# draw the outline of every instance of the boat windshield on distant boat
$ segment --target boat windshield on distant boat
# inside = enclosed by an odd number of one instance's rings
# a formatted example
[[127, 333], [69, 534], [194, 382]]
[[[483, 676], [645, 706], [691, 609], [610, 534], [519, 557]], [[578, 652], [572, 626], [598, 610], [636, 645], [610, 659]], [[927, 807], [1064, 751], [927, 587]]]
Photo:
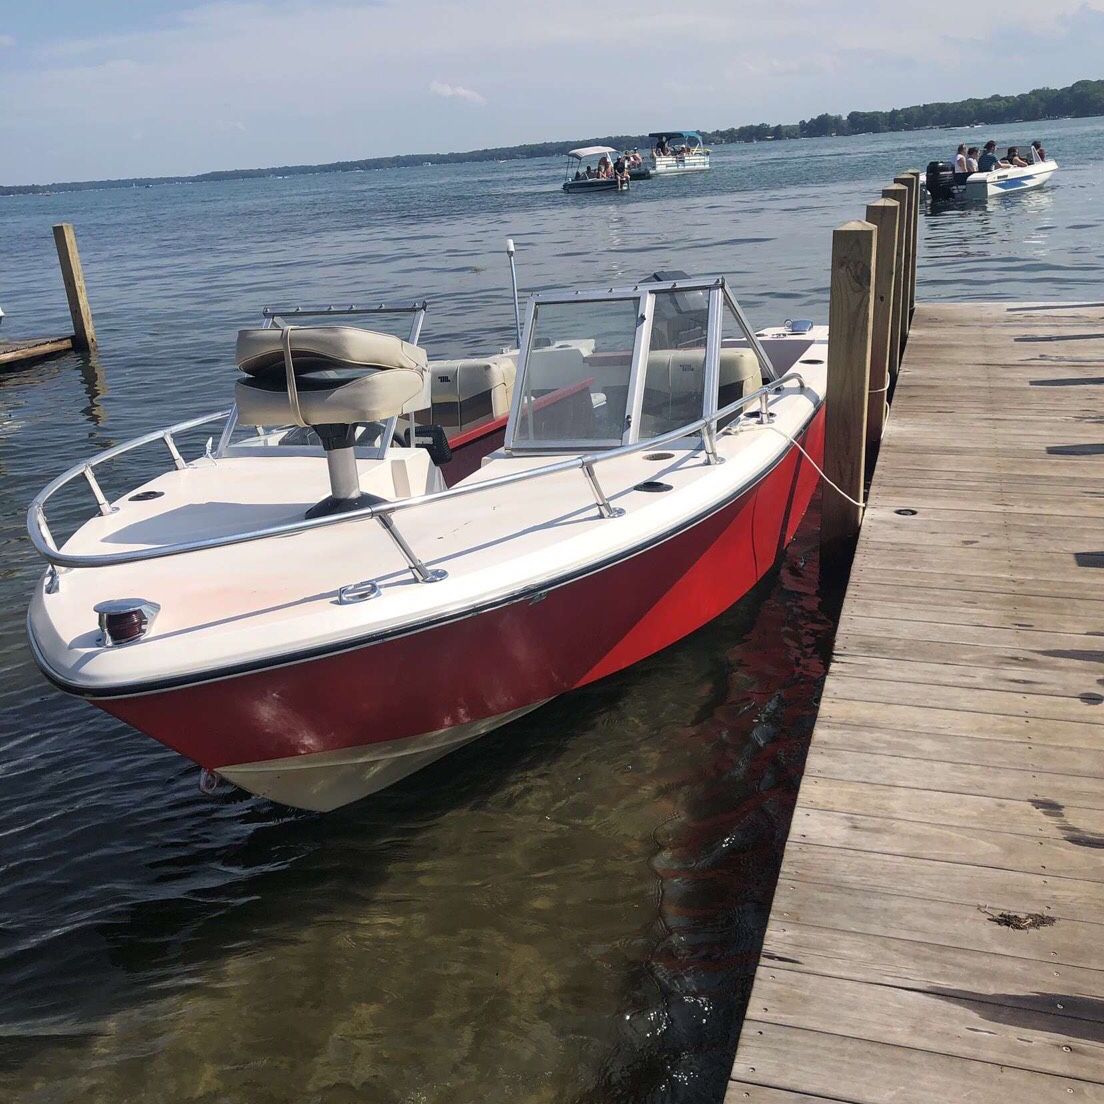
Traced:
[[692, 131], [667, 131], [663, 132], [652, 132], [649, 136], [653, 141], [651, 160], [652, 173], [663, 175], [703, 171], [710, 169], [710, 151], [705, 147], [700, 133]]
[[623, 156], [614, 147], [596, 145], [573, 149], [567, 152], [565, 178], [562, 188], [566, 192], [627, 191], [630, 179], [628, 167]]
[[1047, 182], [1058, 169], [1057, 162], [1047, 156], [1039, 144], [1034, 143], [1021, 155], [1018, 146], [1009, 146], [1004, 157], [1000, 158], [986, 171], [960, 172], [962, 158], [960, 154], [958, 166], [953, 162], [933, 161], [929, 163], [924, 178], [924, 185], [933, 204], [961, 201], [972, 202], [1038, 188]]

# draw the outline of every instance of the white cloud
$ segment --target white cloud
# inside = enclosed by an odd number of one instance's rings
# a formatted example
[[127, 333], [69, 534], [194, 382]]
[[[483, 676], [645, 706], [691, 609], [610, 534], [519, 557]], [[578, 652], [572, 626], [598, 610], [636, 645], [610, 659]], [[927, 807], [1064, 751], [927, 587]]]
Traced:
[[452, 85], [438, 81], [432, 81], [429, 86], [429, 92], [444, 98], [457, 98], [478, 106], [485, 106], [487, 102], [486, 98], [478, 92], [460, 85]]

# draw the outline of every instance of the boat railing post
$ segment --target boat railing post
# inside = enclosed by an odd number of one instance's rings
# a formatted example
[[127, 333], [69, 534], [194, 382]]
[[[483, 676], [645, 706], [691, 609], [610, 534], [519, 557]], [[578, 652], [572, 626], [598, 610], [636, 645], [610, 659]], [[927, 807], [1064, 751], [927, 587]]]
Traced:
[[589, 484], [595, 499], [601, 517], [608, 519], [623, 516], [624, 512], [622, 508], [612, 506], [604, 492], [598, 480], [591, 460], [587, 459], [582, 461], [581, 468]]
[[177, 470], [182, 470], [187, 466], [175, 443], [175, 441], [171, 433], [167, 431], [163, 434], [163, 440], [169, 452], [175, 466]]
[[414, 552], [397, 528], [391, 516], [385, 513], [375, 514], [375, 516], [405, 559], [409, 569], [417, 581], [421, 583], [431, 583], [447, 579], [447, 572], [440, 569], [429, 569]]
[[724, 458], [719, 455], [716, 443], [716, 427], [714, 422], [706, 422], [702, 428], [701, 435], [703, 448], [706, 454], [708, 465], [718, 465], [724, 463]]
[[92, 469], [91, 465], [86, 465], [83, 469], [83, 474], [96, 501], [100, 514], [105, 516], [110, 514], [112, 510], [98, 482]]

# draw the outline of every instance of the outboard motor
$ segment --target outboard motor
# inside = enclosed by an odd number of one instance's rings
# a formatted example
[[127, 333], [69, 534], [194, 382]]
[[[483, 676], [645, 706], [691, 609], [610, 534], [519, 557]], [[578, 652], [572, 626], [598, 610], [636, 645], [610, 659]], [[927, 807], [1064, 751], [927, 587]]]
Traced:
[[931, 161], [926, 170], [925, 184], [929, 195], [933, 202], [944, 202], [954, 199], [955, 174], [953, 166], [945, 162]]

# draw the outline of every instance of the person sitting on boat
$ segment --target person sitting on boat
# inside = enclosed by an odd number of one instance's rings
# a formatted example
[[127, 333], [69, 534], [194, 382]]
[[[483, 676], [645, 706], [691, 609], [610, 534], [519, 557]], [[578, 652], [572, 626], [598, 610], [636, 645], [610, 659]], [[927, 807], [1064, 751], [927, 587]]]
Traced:
[[978, 158], [979, 152], [978, 147], [969, 147], [966, 154], [967, 173], [972, 174], [978, 172]]
[[1005, 167], [995, 153], [996, 145], [995, 140], [990, 140], [985, 143], [984, 149], [978, 161], [978, 171], [985, 173], [991, 172], [1000, 167]]
[[612, 165], [607, 155], [603, 155], [600, 160], [598, 166], [598, 177], [601, 179], [611, 179], [613, 176], [613, 170]]
[[596, 170], [591, 166], [587, 165], [585, 172], [586, 179], [593, 179], [597, 178], [598, 174]]
[[1038, 161], [1046, 161], [1047, 159], [1046, 151], [1039, 140], [1036, 140], [1032, 142], [1031, 146]]
[[1005, 160], [1011, 167], [1028, 167], [1028, 162], [1018, 155], [1018, 147], [1011, 145], [1008, 149]]
[[626, 183], [629, 179], [629, 170], [623, 154], [613, 163], [613, 174], [619, 183]]
[[659, 140], [655, 148], [655, 154], [658, 156], [669, 156], [671, 152], [667, 144], [666, 138], [662, 136]]
[[967, 148], [965, 144], [959, 144], [953, 162], [954, 171], [956, 175], [966, 174], [968, 170], [967, 167], [966, 152]]

